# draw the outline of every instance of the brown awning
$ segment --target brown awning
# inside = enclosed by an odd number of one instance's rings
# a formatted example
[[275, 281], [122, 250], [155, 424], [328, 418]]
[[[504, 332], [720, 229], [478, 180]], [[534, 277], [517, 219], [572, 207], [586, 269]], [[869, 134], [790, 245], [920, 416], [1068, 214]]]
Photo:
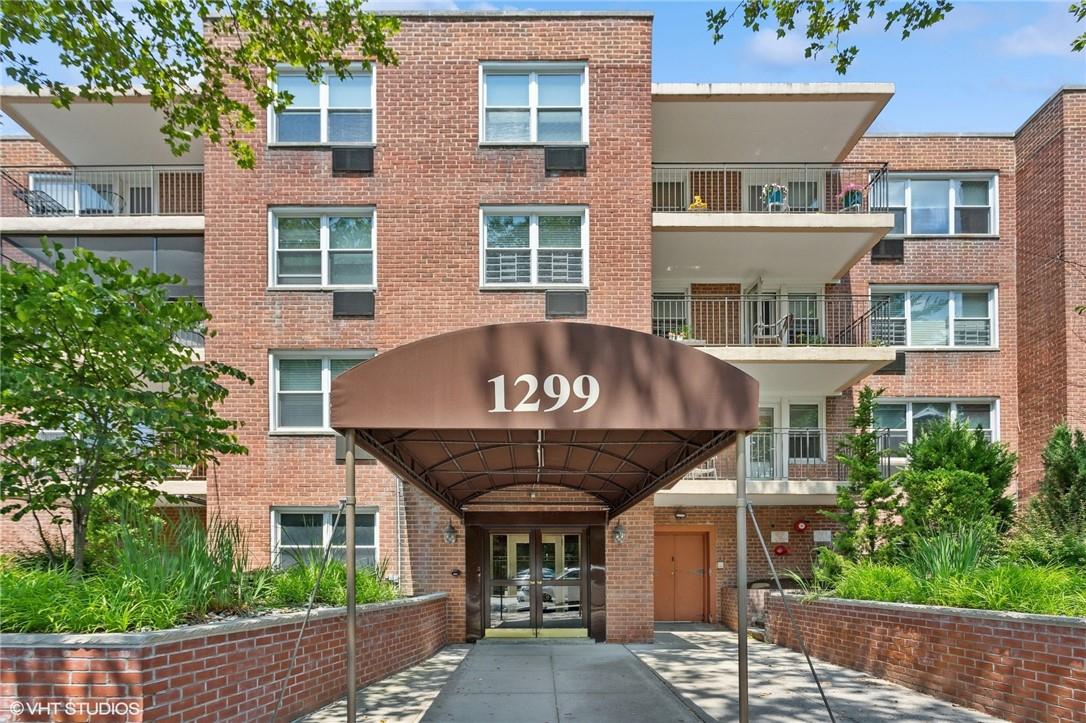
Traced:
[[407, 481], [417, 484], [454, 513], [482, 494], [511, 485], [555, 485], [583, 490], [601, 499], [616, 516], [730, 444], [736, 431], [758, 427], [758, 384], [751, 376], [705, 353], [659, 337], [615, 327], [569, 322], [528, 322], [477, 327], [429, 338], [386, 352], [338, 376], [332, 384], [331, 426], [340, 431], [355, 429], [358, 444]]

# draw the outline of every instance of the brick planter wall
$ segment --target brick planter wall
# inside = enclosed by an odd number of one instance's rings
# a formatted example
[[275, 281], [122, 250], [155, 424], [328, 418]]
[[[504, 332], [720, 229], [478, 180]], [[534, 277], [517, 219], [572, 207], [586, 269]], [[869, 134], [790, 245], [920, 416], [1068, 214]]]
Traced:
[[[0, 636], [3, 655], [0, 665], [0, 721], [55, 720], [133, 721], [270, 721], [304, 616], [301, 612], [144, 633], [70, 635], [56, 634], [7, 634]], [[358, 684], [365, 685], [427, 658], [447, 642], [445, 593], [361, 606], [358, 615]], [[290, 720], [346, 694], [344, 608], [315, 610], [298, 652], [278, 720]], [[33, 706], [54, 705], [52, 712], [32, 713]], [[13, 715], [15, 704], [24, 706], [21, 715]]]
[[[817, 658], [862, 671], [911, 688], [1012, 721], [1067, 723], [1086, 720], [1086, 619], [831, 599], [802, 603], [800, 596], [792, 596], [792, 607], [810, 653]], [[780, 595], [769, 595], [767, 601], [767, 641], [799, 650]]]

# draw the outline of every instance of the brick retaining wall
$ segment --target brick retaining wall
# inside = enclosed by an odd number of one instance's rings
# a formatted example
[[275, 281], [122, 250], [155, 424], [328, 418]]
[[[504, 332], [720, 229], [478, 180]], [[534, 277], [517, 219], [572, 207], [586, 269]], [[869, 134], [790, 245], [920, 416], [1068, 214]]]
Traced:
[[[54, 720], [135, 721], [270, 721], [305, 613], [291, 613], [145, 633], [69, 635], [53, 634], [0, 634], [3, 655], [0, 664], [0, 721]], [[363, 686], [427, 658], [447, 642], [446, 612], [447, 594], [441, 593], [361, 606], [358, 615], [358, 681]], [[278, 720], [288, 720], [345, 695], [344, 608], [315, 610], [298, 653]], [[33, 714], [31, 706], [54, 705], [53, 713]], [[25, 706], [21, 715], [12, 715], [18, 705]]]
[[[792, 596], [793, 609], [811, 655], [823, 660], [860, 670], [919, 691], [1013, 721], [1063, 723], [1086, 720], [1086, 619], [832, 599], [802, 602], [800, 596]], [[799, 650], [779, 594], [767, 596], [767, 641]]]

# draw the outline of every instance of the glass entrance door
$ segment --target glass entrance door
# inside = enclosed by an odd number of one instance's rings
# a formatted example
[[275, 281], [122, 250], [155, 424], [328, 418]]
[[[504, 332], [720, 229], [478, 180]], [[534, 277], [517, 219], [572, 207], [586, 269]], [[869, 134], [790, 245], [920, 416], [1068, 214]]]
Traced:
[[584, 566], [585, 555], [583, 530], [546, 529], [536, 528], [517, 531], [491, 531], [488, 536], [488, 575], [487, 585], [490, 595], [485, 635], [493, 637], [550, 637], [587, 636], [587, 625], [582, 601], [586, 601]]

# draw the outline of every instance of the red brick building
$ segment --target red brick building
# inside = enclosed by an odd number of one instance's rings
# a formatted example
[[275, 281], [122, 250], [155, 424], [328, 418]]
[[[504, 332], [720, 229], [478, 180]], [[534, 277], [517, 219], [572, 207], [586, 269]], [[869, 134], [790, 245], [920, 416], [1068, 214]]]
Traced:
[[[222, 413], [245, 422], [240, 438], [250, 451], [170, 487], [210, 515], [238, 519], [247, 531], [253, 565], [285, 565], [330, 543], [343, 554], [342, 531], [332, 528], [343, 480], [344, 441], [328, 425], [331, 378], [362, 361], [427, 337], [476, 326], [519, 321], [591, 322], [665, 336], [728, 362], [759, 380], [761, 418], [744, 449], [751, 499], [778, 566], [803, 572], [831, 527], [821, 515], [844, 475], [833, 455], [859, 387], [885, 387], [880, 413], [890, 473], [894, 449], [934, 417], [965, 417], [1019, 451], [1022, 498], [1037, 485], [1040, 449], [1055, 421], [1086, 425], [1086, 392], [1074, 372], [1086, 362], [1084, 320], [1070, 309], [1086, 299], [1083, 198], [1086, 92], [1064, 88], [1012, 135], [864, 135], [893, 92], [892, 84], [651, 84], [651, 15], [604, 13], [408, 14], [392, 42], [402, 62], [313, 85], [281, 68], [278, 82], [296, 96], [288, 111], [261, 119], [247, 139], [257, 153], [255, 170], [239, 170], [224, 147], [197, 145], [187, 158], [173, 159], [157, 139], [153, 112], [139, 101], [60, 112], [32, 97], [7, 94], [2, 108], [35, 138], [2, 141], [4, 257], [32, 257], [39, 233], [184, 276], [215, 318], [203, 354], [246, 370], [256, 384], [234, 386]], [[607, 640], [649, 639], [654, 620], [719, 620], [721, 592], [735, 586], [735, 448], [616, 517], [586, 492], [534, 484], [498, 490], [472, 500], [459, 518], [370, 458], [358, 462], [359, 553], [367, 563], [385, 562], [407, 592], [448, 591], [451, 635], [589, 634], [589, 602], [605, 617]], [[747, 541], [754, 580], [768, 571], [753, 533]], [[581, 572], [605, 560], [606, 582], [597, 589]], [[474, 564], [483, 570], [479, 590], [468, 590], [463, 571]], [[6, 524], [4, 545], [25, 530]], [[119, 144], [115, 130], [122, 119], [130, 136]]]

